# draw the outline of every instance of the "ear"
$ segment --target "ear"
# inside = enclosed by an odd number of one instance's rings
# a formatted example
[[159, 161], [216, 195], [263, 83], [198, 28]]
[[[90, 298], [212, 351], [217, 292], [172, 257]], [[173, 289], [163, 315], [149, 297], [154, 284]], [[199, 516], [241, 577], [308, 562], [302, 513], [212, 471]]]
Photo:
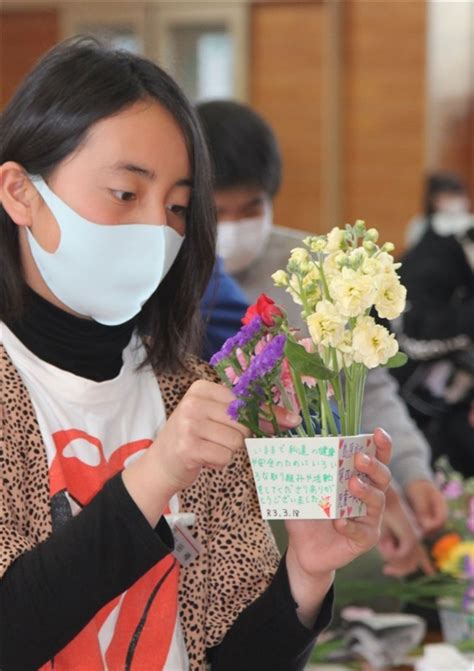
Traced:
[[38, 201], [39, 195], [22, 166], [15, 162], [9, 161], [0, 166], [0, 201], [10, 218], [19, 226], [31, 226], [33, 222], [33, 210]]

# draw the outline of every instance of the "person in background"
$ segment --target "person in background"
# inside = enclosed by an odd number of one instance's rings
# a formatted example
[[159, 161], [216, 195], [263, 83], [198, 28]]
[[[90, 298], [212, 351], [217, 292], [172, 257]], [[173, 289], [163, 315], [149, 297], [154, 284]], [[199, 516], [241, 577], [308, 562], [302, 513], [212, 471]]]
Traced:
[[400, 385], [400, 392], [408, 406], [411, 414], [431, 444], [434, 459], [442, 455], [447, 455], [453, 467], [467, 476], [474, 476], [474, 215], [469, 212], [469, 200], [465, 186], [457, 176], [449, 173], [437, 173], [428, 177], [426, 187], [424, 231], [402, 259], [401, 277], [408, 290], [407, 310], [392, 326], [397, 333], [401, 347], [409, 356], [409, 364], [393, 373]]
[[[210, 357], [240, 326], [240, 320], [249, 304], [262, 292], [269, 294], [286, 309], [291, 323], [302, 325], [299, 306], [294, 303], [289, 295], [274, 287], [271, 276], [275, 270], [285, 267], [292, 248], [300, 245], [305, 232], [273, 225], [272, 203], [280, 187], [282, 176], [282, 164], [276, 136], [267, 123], [251, 108], [233, 101], [212, 101], [197, 105], [197, 110], [207, 138], [215, 175], [214, 197], [218, 221], [217, 244], [218, 261], [201, 306], [207, 330], [206, 357]], [[385, 370], [379, 369], [370, 373], [367, 380], [363, 422], [363, 429], [369, 431], [380, 422], [388, 427], [394, 442], [391, 470], [410, 506], [416, 520], [415, 526], [407, 514], [406, 508], [395, 491], [387, 499], [388, 508], [380, 550], [388, 562], [387, 571], [397, 573], [410, 571], [419, 563], [427, 564], [417, 538], [416, 526], [420, 527], [423, 533], [429, 533], [441, 527], [446, 518], [446, 507], [442, 496], [432, 481], [429, 446], [410, 418], [397, 393], [397, 385]]]
[[405, 235], [406, 243], [408, 248], [415, 246], [421, 239], [429, 227], [434, 225], [434, 230], [441, 234], [445, 231], [452, 233], [458, 231], [462, 233], [472, 227], [472, 216], [469, 212], [470, 202], [465, 185], [457, 175], [447, 172], [437, 172], [428, 176], [426, 180], [423, 213], [413, 218], [408, 224]]

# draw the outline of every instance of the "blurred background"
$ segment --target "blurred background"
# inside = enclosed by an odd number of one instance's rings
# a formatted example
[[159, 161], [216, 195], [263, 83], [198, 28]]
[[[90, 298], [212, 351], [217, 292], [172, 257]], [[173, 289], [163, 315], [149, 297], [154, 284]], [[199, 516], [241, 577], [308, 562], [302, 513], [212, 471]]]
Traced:
[[421, 209], [423, 180], [427, 171], [449, 168], [464, 179], [474, 200], [474, 3], [470, 0], [216, 0], [204, 3], [198, 0], [109, 2], [100, 1], [78, 2], [67, 0], [3, 0], [0, 11], [0, 105], [4, 105], [36, 58], [64, 37], [80, 33], [97, 35], [115, 45], [148, 55], [173, 74], [193, 101], [226, 97], [248, 102], [264, 115], [277, 132], [282, 148], [285, 170], [283, 187], [276, 201], [275, 222], [280, 225], [317, 232], [360, 217], [381, 230], [383, 240], [392, 239], [400, 253], [404, 246], [404, 230], [409, 219]]

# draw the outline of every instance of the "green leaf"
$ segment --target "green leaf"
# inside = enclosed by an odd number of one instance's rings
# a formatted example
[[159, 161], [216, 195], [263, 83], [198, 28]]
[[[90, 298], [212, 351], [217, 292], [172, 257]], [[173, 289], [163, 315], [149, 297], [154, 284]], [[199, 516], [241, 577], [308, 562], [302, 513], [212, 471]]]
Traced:
[[408, 359], [407, 355], [403, 352], [399, 351], [399, 352], [389, 359], [385, 366], [385, 367], [390, 368], [398, 368], [403, 366], [407, 363]]
[[330, 379], [336, 376], [337, 373], [326, 367], [320, 356], [316, 353], [308, 353], [304, 347], [293, 341], [288, 339], [285, 348], [285, 355], [294, 371], [299, 374], [308, 376], [323, 380]]

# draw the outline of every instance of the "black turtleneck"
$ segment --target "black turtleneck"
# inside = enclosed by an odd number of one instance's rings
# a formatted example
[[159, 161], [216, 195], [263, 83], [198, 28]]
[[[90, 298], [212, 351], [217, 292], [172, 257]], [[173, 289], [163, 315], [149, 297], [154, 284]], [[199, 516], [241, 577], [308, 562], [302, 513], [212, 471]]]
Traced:
[[119, 374], [123, 362], [121, 354], [130, 341], [136, 322], [136, 318], [119, 325], [104, 325], [92, 320], [76, 317], [55, 306], [28, 288], [26, 294], [26, 305], [21, 319], [7, 322], [7, 326], [28, 349], [41, 359], [57, 367], [88, 379], [100, 382], [114, 378]]

